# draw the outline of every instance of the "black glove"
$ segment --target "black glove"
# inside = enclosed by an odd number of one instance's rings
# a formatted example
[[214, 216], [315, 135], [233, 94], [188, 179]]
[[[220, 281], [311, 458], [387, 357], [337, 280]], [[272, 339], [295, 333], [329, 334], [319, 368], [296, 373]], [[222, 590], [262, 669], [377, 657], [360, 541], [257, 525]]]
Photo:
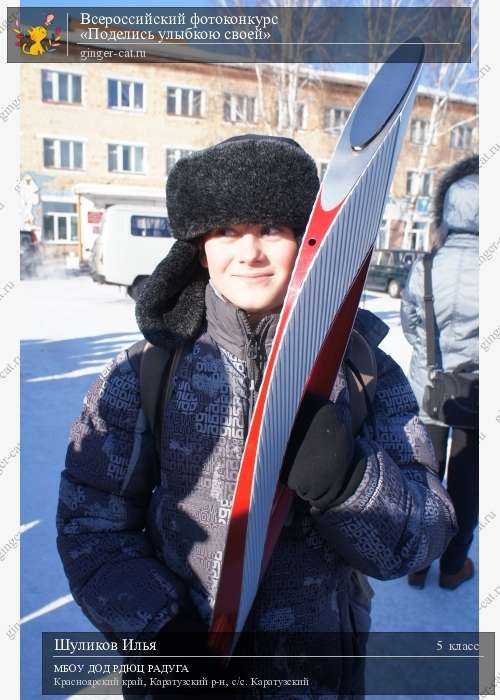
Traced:
[[297, 415], [285, 456], [281, 480], [301, 498], [321, 511], [340, 503], [352, 495], [361, 481], [366, 467], [366, 460], [356, 445], [352, 432], [352, 426], [348, 407], [339, 406], [316, 394], [306, 394]]

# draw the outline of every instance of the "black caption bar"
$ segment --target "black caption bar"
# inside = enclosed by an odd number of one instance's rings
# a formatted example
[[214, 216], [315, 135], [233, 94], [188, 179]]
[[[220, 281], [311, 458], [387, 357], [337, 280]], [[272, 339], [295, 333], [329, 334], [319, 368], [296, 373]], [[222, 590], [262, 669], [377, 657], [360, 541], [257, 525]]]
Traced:
[[376, 8], [290, 7], [153, 8], [150, 12], [140, 8], [63, 7], [54, 9], [39, 7], [7, 8], [8, 34], [7, 61], [12, 63], [46, 61], [57, 63], [104, 62], [200, 62], [359, 63], [385, 61], [398, 45], [416, 36], [426, 44], [425, 63], [470, 62], [471, 42], [471, 10], [467, 7]]
[[[209, 656], [174, 656], [161, 647], [161, 642], [139, 642], [127, 636], [113, 643], [97, 633], [43, 633], [43, 694], [121, 694], [122, 690], [143, 695], [151, 692], [168, 696], [222, 696], [246, 698], [257, 692], [272, 692], [274, 698], [302, 694], [323, 695], [328, 693], [379, 695], [493, 695], [495, 686], [494, 633], [373, 633], [369, 635], [256, 633], [240, 640], [232, 658]], [[199, 653], [193, 644], [193, 655]]]

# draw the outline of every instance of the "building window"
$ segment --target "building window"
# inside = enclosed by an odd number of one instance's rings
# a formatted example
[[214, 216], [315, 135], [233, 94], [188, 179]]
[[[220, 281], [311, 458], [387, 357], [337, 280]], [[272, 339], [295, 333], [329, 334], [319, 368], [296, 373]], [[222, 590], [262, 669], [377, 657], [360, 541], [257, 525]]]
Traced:
[[44, 167], [49, 168], [56, 168], [72, 170], [79, 170], [83, 169], [83, 142], [60, 139], [43, 138], [43, 159]]
[[127, 172], [144, 173], [145, 169], [144, 164], [144, 147], [125, 144], [108, 144], [108, 170], [111, 172]]
[[411, 231], [409, 233], [409, 240], [408, 242], [409, 248], [416, 250], [425, 250], [428, 236], [429, 224], [428, 222], [418, 221], [414, 221]]
[[[419, 119], [413, 119], [411, 123], [410, 134], [410, 139], [413, 144], [417, 144], [422, 145], [428, 142], [430, 131], [430, 124], [429, 120]], [[436, 141], [436, 136], [434, 132], [432, 140], [432, 144], [434, 145]]]
[[406, 195], [417, 196], [430, 196], [432, 188], [432, 174], [429, 172], [422, 173], [421, 182], [419, 183], [420, 178], [418, 172], [413, 170], [407, 171], [406, 190]]
[[177, 115], [195, 117], [201, 117], [201, 105], [202, 91], [196, 89], [176, 87], [167, 87], [167, 114], [172, 115]]
[[167, 147], [166, 152], [166, 171], [167, 177], [171, 171], [175, 164], [179, 159], [189, 155], [195, 152], [193, 149], [189, 149], [173, 147]]
[[143, 83], [139, 82], [135, 82], [119, 79], [108, 79], [108, 108], [143, 111], [144, 105], [144, 90]]
[[255, 123], [256, 119], [256, 112], [255, 108], [256, 98], [248, 95], [238, 95], [225, 93], [223, 99], [223, 118], [225, 122]]
[[319, 161], [317, 166], [318, 170], [318, 176], [320, 180], [321, 181], [324, 177], [329, 164], [329, 161]]
[[48, 242], [71, 243], [78, 241], [77, 224], [77, 218], [76, 214], [69, 214], [49, 213], [44, 215], [43, 220], [43, 239]]
[[43, 218], [42, 237], [44, 241], [56, 243], [73, 243], [78, 241], [76, 204], [65, 202], [43, 202]]
[[46, 70], [42, 70], [41, 74], [42, 78], [42, 100], [45, 102], [56, 102], [81, 104], [82, 100], [81, 85], [81, 76], [76, 74]]
[[390, 232], [390, 228], [389, 221], [385, 218], [383, 218], [380, 226], [375, 245], [375, 248], [389, 248]]
[[338, 133], [344, 126], [350, 114], [350, 110], [343, 108], [329, 108], [325, 110], [324, 129], [332, 133]]
[[[289, 116], [289, 111], [288, 104], [279, 101], [277, 107], [277, 126], [281, 129], [287, 129], [291, 127]], [[304, 103], [295, 103], [295, 123], [292, 128], [301, 129], [306, 129], [306, 112]]]
[[473, 128], [469, 126], [464, 125], [460, 125], [452, 129], [450, 133], [450, 148], [467, 149], [472, 149], [472, 144]]
[[144, 237], [167, 237], [171, 236], [169, 225], [166, 217], [144, 216], [134, 216], [131, 217], [131, 233], [133, 236]]

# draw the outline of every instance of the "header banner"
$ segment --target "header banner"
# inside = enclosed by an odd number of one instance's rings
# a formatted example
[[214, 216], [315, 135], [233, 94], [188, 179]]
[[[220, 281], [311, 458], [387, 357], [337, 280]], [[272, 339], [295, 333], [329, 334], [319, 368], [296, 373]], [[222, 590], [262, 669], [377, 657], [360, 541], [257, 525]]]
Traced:
[[279, 63], [383, 63], [399, 44], [417, 37], [426, 44], [425, 63], [470, 63], [471, 41], [471, 9], [466, 7], [391, 8], [275, 7], [234, 7], [190, 8], [160, 7], [147, 11], [140, 7], [63, 7], [54, 9], [39, 7], [7, 8], [8, 40], [7, 62], [20, 63], [40, 61], [54, 63], [116, 62]]

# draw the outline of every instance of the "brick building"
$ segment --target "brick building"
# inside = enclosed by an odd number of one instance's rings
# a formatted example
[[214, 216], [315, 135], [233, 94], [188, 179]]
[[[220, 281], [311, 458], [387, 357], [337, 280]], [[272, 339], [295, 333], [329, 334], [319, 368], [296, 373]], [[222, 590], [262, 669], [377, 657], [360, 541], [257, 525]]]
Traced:
[[[251, 131], [290, 135], [286, 115], [280, 112], [277, 93], [271, 80], [265, 80], [261, 94], [253, 65], [157, 63], [129, 64], [37, 64], [21, 65], [21, 195], [27, 192], [23, 202], [23, 226], [37, 227], [50, 255], [64, 255], [71, 251], [86, 259], [98, 233], [101, 214], [108, 206], [119, 203], [165, 207], [164, 188], [168, 172], [179, 156], [231, 136]], [[399, 161], [378, 244], [382, 247], [429, 248], [429, 199], [440, 171], [453, 162], [477, 150], [477, 101], [453, 95], [437, 137], [429, 148], [428, 169], [421, 183], [412, 231], [404, 225], [409, 196], [418, 193], [416, 170], [432, 107], [432, 90], [420, 87], [402, 155]], [[314, 158], [322, 175], [348, 114], [368, 81], [362, 76], [314, 71], [306, 85], [299, 90], [296, 111], [296, 127], [291, 134]]]

